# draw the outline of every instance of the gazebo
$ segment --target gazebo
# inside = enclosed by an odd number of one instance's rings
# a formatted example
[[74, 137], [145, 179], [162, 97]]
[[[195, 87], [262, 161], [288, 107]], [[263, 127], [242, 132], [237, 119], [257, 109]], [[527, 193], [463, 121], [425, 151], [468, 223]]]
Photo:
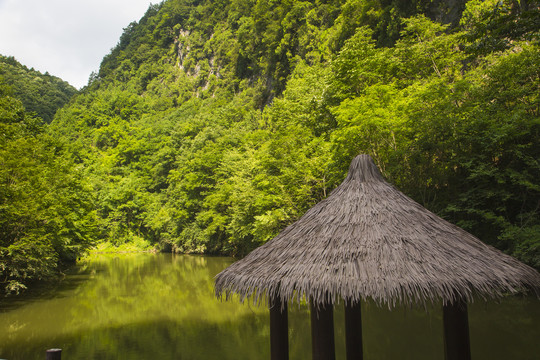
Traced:
[[242, 301], [251, 296], [256, 301], [267, 301], [270, 308], [271, 359], [288, 359], [288, 333], [287, 304], [304, 298], [310, 301], [313, 359], [334, 359], [333, 306], [343, 300], [345, 308], [346, 346], [347, 359], [363, 359], [360, 301], [371, 299], [379, 305], [385, 305], [391, 308], [398, 304], [426, 306], [438, 302], [443, 304], [445, 360], [470, 360], [467, 305], [474, 297], [497, 298], [505, 294], [531, 290], [538, 296], [540, 292], [540, 275], [537, 271], [481, 241], [469, 233], [437, 216], [409, 198], [385, 181], [369, 155], [361, 155], [352, 160], [347, 177], [328, 197], [311, 208], [297, 221], [283, 230], [280, 234], [219, 273], [215, 279], [215, 296], [228, 298], [235, 292]]

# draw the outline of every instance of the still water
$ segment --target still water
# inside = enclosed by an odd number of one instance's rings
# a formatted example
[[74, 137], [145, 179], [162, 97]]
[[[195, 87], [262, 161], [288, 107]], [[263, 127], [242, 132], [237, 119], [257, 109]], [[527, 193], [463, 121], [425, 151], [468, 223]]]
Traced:
[[[269, 322], [266, 308], [232, 301], [223, 303], [213, 296], [213, 277], [231, 263], [233, 259], [221, 257], [183, 256], [168, 254], [95, 255], [70, 270], [66, 277], [55, 289], [28, 294], [21, 298], [0, 298], [0, 358], [11, 360], [43, 360], [47, 348], [63, 348], [62, 358], [66, 360], [111, 359], [133, 360], [206, 359], [269, 359]], [[518, 298], [512, 297], [497, 303], [479, 301], [469, 307], [472, 355], [474, 360], [521, 359], [540, 359], [540, 301], [535, 298]], [[443, 359], [442, 327], [441, 312], [437, 307], [429, 311], [402, 308], [391, 312], [366, 302], [363, 306], [364, 347], [365, 359], [407, 359], [424, 360]], [[289, 307], [290, 360], [311, 359], [309, 312], [305, 305]], [[335, 323], [337, 359], [345, 359], [343, 309], [338, 306], [335, 312]]]

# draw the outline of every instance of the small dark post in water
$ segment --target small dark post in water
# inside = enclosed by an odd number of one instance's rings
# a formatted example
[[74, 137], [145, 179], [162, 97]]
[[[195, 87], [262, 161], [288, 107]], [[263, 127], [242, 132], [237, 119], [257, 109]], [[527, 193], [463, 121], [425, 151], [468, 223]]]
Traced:
[[46, 351], [46, 360], [61, 360], [61, 355], [62, 349], [50, 349]]
[[280, 297], [275, 297], [270, 302], [270, 332], [271, 354], [271, 360], [289, 360], [288, 345], [288, 322], [287, 303], [282, 303]]
[[333, 306], [330, 304], [316, 306], [310, 301], [311, 324], [312, 340], [312, 360], [335, 360], [334, 326], [333, 321]]
[[346, 339], [346, 350], [347, 360], [363, 360], [362, 326], [361, 317], [361, 303], [359, 302], [355, 304], [351, 303], [349, 304], [345, 303], [345, 317]]
[[445, 352], [445, 360], [471, 360], [467, 306], [466, 302], [462, 300], [458, 300], [452, 304], [443, 305], [444, 344]]

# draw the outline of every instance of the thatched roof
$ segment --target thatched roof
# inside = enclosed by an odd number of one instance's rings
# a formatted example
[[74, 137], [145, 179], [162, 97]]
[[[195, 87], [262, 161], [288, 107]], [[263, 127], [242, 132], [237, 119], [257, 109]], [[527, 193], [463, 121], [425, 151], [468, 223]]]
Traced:
[[292, 301], [303, 297], [312, 299], [316, 304], [333, 303], [340, 300], [355, 303], [362, 299], [373, 298], [378, 304], [421, 304], [441, 300], [445, 303], [452, 303], [458, 296], [470, 301], [475, 296], [492, 298], [529, 289], [540, 295], [540, 273], [485, 243], [460, 228], [442, 219], [403, 194], [385, 181], [371, 158], [361, 154], [352, 161], [347, 178], [325, 199], [306, 212], [304, 216], [284, 230], [276, 237], [233, 264], [216, 276], [215, 289], [217, 297], [239, 294], [242, 300], [253, 295], [256, 302], [276, 295], [283, 301]]

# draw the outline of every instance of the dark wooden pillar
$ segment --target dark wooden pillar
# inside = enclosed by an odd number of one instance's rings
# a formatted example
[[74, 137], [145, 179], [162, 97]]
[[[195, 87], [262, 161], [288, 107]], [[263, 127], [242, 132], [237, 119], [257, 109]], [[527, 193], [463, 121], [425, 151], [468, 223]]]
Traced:
[[311, 321], [312, 343], [312, 360], [335, 360], [334, 326], [333, 321], [333, 306], [329, 304], [315, 306], [311, 301], [310, 304]]
[[280, 297], [270, 300], [270, 330], [271, 360], [289, 360], [288, 343], [288, 319], [287, 304], [281, 302]]
[[61, 355], [62, 349], [55, 349], [57, 348], [53, 349], [46, 350], [46, 360], [61, 360]]
[[346, 350], [347, 360], [363, 360], [362, 326], [361, 317], [361, 303], [359, 302], [355, 304], [345, 304], [345, 318], [346, 340]]
[[469, 329], [468, 322], [467, 305], [465, 301], [459, 300], [451, 304], [443, 305], [444, 344], [445, 352], [445, 360], [471, 360], [470, 347]]

